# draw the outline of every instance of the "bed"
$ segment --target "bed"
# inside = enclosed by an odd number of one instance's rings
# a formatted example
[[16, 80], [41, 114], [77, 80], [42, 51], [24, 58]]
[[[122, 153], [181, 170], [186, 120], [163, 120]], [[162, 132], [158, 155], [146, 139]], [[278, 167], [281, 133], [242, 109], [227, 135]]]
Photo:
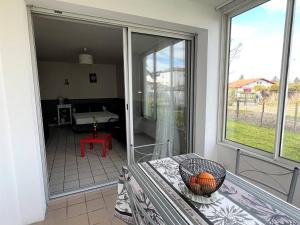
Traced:
[[80, 125], [93, 124], [95, 121], [96, 119], [96, 123], [106, 123], [112, 119], [114, 119], [118, 120], [119, 118], [120, 117], [116, 114], [108, 111], [101, 111], [99, 112], [87, 112], [77, 113], [73, 113], [73, 117], [76, 125]]

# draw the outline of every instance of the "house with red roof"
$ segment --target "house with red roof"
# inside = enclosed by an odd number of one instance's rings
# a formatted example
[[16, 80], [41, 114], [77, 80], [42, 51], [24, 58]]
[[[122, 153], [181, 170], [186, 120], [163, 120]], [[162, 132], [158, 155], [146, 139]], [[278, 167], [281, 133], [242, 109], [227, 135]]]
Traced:
[[234, 81], [230, 83], [229, 84], [229, 88], [234, 89], [242, 90], [249, 93], [253, 92], [253, 88], [256, 86], [264, 86], [269, 87], [273, 85], [274, 83], [274, 82], [264, 78], [255, 78], [251, 79], [242, 79]]

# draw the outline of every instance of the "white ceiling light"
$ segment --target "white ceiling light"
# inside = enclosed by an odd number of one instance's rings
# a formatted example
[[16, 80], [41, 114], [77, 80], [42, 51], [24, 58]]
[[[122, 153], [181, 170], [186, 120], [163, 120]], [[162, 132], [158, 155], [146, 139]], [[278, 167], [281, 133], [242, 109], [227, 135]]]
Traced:
[[87, 48], [83, 48], [79, 55], [79, 64], [93, 64], [93, 56], [90, 54], [88, 54]]

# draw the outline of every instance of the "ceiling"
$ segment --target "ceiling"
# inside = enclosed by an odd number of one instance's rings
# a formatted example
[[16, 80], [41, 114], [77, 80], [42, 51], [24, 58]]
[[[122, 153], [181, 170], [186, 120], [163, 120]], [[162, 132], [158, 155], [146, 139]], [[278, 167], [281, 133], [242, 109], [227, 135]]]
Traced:
[[[93, 55], [94, 59], [94, 63], [108, 63], [117, 64], [122, 62], [123, 58], [122, 28], [112, 27], [103, 25], [89, 24], [78, 21], [68, 21], [55, 18], [34, 15], [33, 20], [36, 46], [37, 58], [41, 61], [48, 61], [67, 62], [78, 63], [78, 55], [82, 48], [87, 48], [89, 53]], [[133, 54], [141, 55], [150, 50], [169, 45], [176, 42], [176, 40], [169, 38], [143, 34], [132, 34], [133, 50]]]
[[229, 2], [229, 0], [194, 0], [197, 1], [204, 2], [209, 5], [216, 7], [221, 5], [226, 2]]
[[93, 55], [94, 59], [94, 63], [121, 63], [123, 58], [122, 51], [123, 53], [122, 40], [122, 28], [103, 26], [76, 21], [69, 21], [41, 16], [37, 15], [33, 15], [33, 19], [35, 38], [37, 56], [38, 60], [47, 61], [72, 62], [78, 63], [78, 55], [82, 48], [87, 48], [89, 53]]

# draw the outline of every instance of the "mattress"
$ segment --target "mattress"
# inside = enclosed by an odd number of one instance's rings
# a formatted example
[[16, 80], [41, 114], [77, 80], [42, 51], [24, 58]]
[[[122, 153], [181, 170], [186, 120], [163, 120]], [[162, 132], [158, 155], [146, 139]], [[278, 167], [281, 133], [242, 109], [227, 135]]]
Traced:
[[75, 121], [76, 125], [91, 124], [95, 123], [95, 119], [97, 123], [105, 123], [109, 121], [111, 119], [119, 119], [118, 115], [110, 112], [108, 111], [102, 111], [100, 112], [93, 112], [77, 113], [73, 113], [73, 117]]

